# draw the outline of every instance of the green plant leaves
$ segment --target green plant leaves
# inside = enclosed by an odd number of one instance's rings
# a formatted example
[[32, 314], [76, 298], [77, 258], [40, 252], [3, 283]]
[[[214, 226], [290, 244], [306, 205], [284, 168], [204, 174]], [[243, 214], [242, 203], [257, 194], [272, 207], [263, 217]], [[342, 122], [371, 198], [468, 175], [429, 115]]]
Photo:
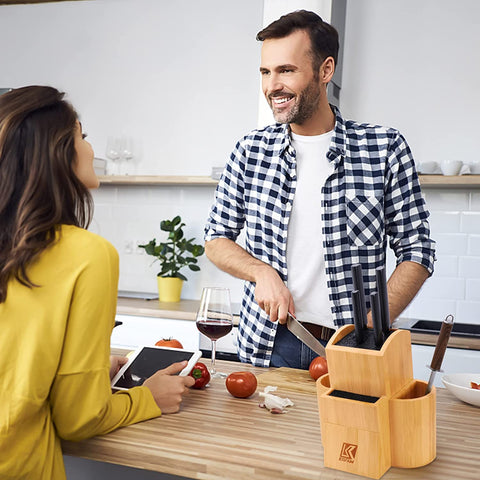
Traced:
[[144, 248], [147, 254], [155, 257], [155, 260], [160, 262], [161, 270], [157, 276], [182, 278], [185, 282], [188, 279], [178, 271], [186, 266], [193, 272], [200, 271], [200, 267], [196, 263], [198, 262], [197, 258], [204, 254], [204, 247], [198, 244], [194, 244], [195, 238], [188, 239], [184, 238], [183, 228], [186, 224], [181, 221], [181, 216], [177, 216], [170, 220], [164, 220], [160, 222], [160, 229], [168, 233], [167, 242], [161, 242], [157, 244], [155, 239], [143, 245], [139, 245], [140, 248]]

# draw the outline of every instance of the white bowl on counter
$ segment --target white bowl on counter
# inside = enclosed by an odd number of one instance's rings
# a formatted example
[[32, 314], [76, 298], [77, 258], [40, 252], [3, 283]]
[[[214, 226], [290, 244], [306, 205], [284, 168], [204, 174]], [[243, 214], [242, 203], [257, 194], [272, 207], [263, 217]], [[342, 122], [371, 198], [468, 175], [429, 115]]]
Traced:
[[480, 384], [480, 374], [464, 373], [460, 373], [458, 374], [450, 374], [442, 376], [442, 382], [449, 391], [460, 400], [475, 406], [480, 407], [480, 390], [471, 388], [471, 381]]

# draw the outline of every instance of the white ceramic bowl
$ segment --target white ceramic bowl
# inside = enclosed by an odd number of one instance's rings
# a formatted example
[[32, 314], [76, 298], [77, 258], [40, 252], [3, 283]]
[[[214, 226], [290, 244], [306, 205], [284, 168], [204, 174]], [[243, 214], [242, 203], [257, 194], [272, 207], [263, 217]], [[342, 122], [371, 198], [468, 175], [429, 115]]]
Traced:
[[421, 162], [419, 165], [419, 173], [424, 174], [434, 174], [441, 173], [439, 167], [438, 163], [435, 161], [424, 161], [426, 162]]
[[460, 373], [462, 374], [450, 374], [442, 376], [442, 381], [445, 386], [454, 396], [463, 401], [472, 405], [480, 407], [480, 390], [471, 388], [470, 382], [480, 383], [480, 374]]
[[459, 160], [443, 160], [440, 164], [441, 170], [443, 174], [443, 175], [447, 175], [449, 176], [454, 175], [458, 175], [463, 165], [463, 162]]

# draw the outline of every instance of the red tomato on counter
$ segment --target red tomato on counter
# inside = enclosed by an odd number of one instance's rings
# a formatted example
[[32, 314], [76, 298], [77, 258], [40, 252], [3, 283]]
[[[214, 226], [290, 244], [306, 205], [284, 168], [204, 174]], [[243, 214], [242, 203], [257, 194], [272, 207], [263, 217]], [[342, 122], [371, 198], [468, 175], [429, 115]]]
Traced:
[[229, 375], [226, 379], [226, 387], [230, 394], [235, 397], [240, 398], [245, 398], [250, 396], [256, 391], [257, 385], [257, 380], [254, 374], [250, 372], [234, 372]]
[[180, 341], [177, 340], [172, 338], [168, 338], [166, 339], [162, 339], [156, 342], [155, 345], [158, 346], [162, 346], [166, 347], [183, 349], [183, 346]]
[[192, 370], [189, 375], [195, 379], [195, 384], [191, 387], [196, 389], [200, 389], [206, 386], [209, 382], [211, 377], [208, 369], [205, 364], [201, 362], [197, 362], [194, 366]]
[[328, 373], [328, 369], [327, 362], [325, 358], [321, 356], [317, 356], [319, 357], [314, 358], [311, 363], [309, 367], [309, 373], [311, 377], [315, 380], [316, 380], [325, 374]]

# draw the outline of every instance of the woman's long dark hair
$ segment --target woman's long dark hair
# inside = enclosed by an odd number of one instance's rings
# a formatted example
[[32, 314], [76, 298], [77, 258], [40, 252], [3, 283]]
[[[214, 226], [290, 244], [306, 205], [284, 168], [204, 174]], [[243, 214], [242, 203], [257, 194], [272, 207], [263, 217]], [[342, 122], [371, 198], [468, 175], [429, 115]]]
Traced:
[[86, 228], [92, 219], [93, 203], [90, 193], [77, 177], [74, 171], [76, 156], [74, 142], [77, 114], [71, 105], [63, 99], [64, 94], [54, 88], [45, 86], [30, 86], [13, 90], [0, 96], [0, 304], [6, 300], [8, 281], [14, 277], [25, 286], [34, 287], [27, 274], [27, 268], [37, 256], [55, 241], [56, 231], [61, 224], [68, 224]]

